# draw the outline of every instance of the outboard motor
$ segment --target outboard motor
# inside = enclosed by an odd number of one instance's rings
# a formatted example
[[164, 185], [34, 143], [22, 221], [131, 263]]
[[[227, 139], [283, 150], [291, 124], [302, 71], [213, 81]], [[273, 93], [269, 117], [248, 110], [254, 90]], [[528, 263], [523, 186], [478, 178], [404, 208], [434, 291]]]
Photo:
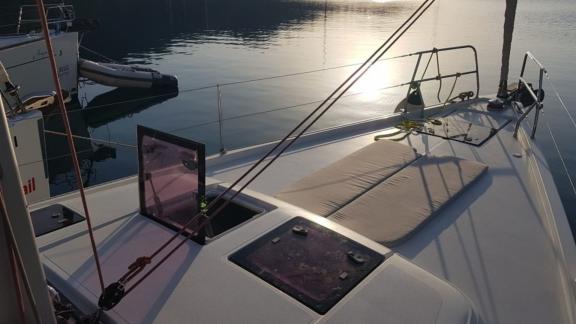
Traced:
[[155, 73], [154, 78], [152, 82], [152, 89], [158, 91], [178, 91], [178, 80], [176, 76], [170, 75], [165, 74]]

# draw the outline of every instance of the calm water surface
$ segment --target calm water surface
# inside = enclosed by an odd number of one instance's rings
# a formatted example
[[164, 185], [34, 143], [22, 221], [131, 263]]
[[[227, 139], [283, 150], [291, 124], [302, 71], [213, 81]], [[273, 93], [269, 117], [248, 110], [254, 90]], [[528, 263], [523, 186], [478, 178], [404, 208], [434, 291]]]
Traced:
[[[82, 45], [115, 61], [144, 65], [179, 77], [180, 93], [167, 96], [115, 89], [88, 83], [82, 85], [78, 106], [72, 108], [71, 117], [76, 134], [133, 145], [136, 141], [135, 125], [141, 124], [207, 143], [208, 153], [217, 153], [220, 147], [217, 101], [218, 93], [215, 85], [323, 69], [329, 70], [274, 79], [220, 86], [224, 121], [222, 143], [227, 150], [278, 139], [316, 105], [307, 103], [321, 100], [353, 71], [353, 64], [361, 62], [385, 40], [419, 5], [417, 1], [357, 0], [215, 0], [93, 1], [72, 1], [79, 17], [94, 17], [100, 20], [101, 28], [84, 36]], [[505, 0], [438, 0], [422, 18], [388, 53], [387, 57], [433, 48], [469, 44], [477, 47], [480, 66], [481, 94], [495, 94], [499, 72]], [[576, 76], [576, 68], [572, 61], [576, 54], [576, 3], [572, 0], [520, 0], [514, 37], [510, 81], [518, 75], [522, 54], [529, 49], [547, 66], [552, 78], [570, 110], [576, 105], [576, 95], [573, 89]], [[410, 79], [415, 58], [380, 61], [316, 127], [320, 128], [389, 114], [405, 93], [406, 88], [381, 89]], [[109, 147], [78, 140], [86, 181], [92, 185], [136, 173], [136, 150], [122, 146]], [[573, 178], [576, 174], [576, 147], [570, 144], [576, 133], [559, 104], [548, 90], [544, 120], [550, 123]], [[545, 129], [541, 127], [537, 137], [542, 141], [569, 214], [576, 212], [576, 202], [559, 158]], [[56, 158], [49, 163], [53, 195], [70, 190], [73, 182], [68, 159]], [[471, 69], [473, 61], [469, 51], [440, 57], [441, 74]], [[63, 138], [47, 138], [52, 156], [66, 153]], [[455, 92], [475, 90], [474, 77], [463, 77], [457, 81]], [[424, 89], [426, 102], [434, 105], [438, 84], [433, 82]], [[47, 127], [58, 128], [59, 116], [54, 112], [47, 112]], [[441, 89], [441, 98], [447, 97], [453, 80], [446, 80]], [[81, 56], [98, 60], [104, 59], [82, 49]]]

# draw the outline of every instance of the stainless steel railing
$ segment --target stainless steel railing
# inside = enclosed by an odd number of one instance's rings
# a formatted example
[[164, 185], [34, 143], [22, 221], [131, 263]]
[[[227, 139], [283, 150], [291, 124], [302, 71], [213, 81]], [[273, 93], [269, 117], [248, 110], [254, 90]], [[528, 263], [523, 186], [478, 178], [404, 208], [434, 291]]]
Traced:
[[[527, 109], [523, 110], [515, 125], [514, 137], [516, 137], [522, 121], [529, 115], [531, 111], [535, 109], [534, 121], [531, 133], [531, 138], [535, 138], [535, 134], [537, 129], [540, 113], [543, 108], [543, 85], [544, 77], [547, 73], [547, 71], [541, 63], [536, 59], [532, 53], [526, 52], [524, 56], [518, 84], [518, 90], [522, 87], [526, 89], [535, 102], [527, 107]], [[539, 69], [538, 87], [535, 94], [530, 83], [525, 78], [526, 67], [528, 62], [528, 59], [535, 64], [536, 64]]]
[[[76, 18], [74, 8], [72, 5], [66, 5], [62, 3], [60, 4], [49, 4], [45, 5], [45, 9], [46, 17], [48, 17], [48, 26], [53, 27], [60, 28], [63, 23], [65, 27], [70, 27], [72, 23]], [[23, 25], [31, 24], [40, 22], [40, 18], [36, 15], [36, 5], [20, 5], [17, 26], [17, 34], [21, 34], [21, 29]], [[33, 17], [28, 17], [28, 12], [32, 13]]]
[[[475, 74], [476, 78], [476, 89], [475, 98], [478, 98], [480, 90], [480, 86], [479, 71], [477, 51], [472, 45], [463, 45], [462, 46], [458, 46], [442, 48], [434, 48], [430, 50], [422, 51], [409, 54], [410, 55], [418, 55], [411, 80], [408, 84], [412, 85], [416, 83], [419, 84], [432, 81], [439, 81], [441, 87], [443, 79], [454, 78], [453, 89], [458, 79], [462, 76], [471, 74]], [[442, 75], [440, 70], [439, 53], [443, 52], [452, 51], [464, 50], [469, 48], [473, 52], [475, 67], [475, 69], [463, 72], [454, 73], [446, 75]], [[437, 68], [437, 75], [433, 77], [425, 77], [429, 66], [434, 56], [436, 58]], [[420, 79], [416, 79], [423, 58], [426, 54], [430, 54], [425, 68]], [[408, 87], [406, 98], [410, 95], [411, 87]], [[440, 94], [440, 89], [439, 87], [437, 98], [441, 103]], [[407, 108], [405, 108], [403, 113], [407, 113]], [[423, 115], [424, 106], [421, 113]]]

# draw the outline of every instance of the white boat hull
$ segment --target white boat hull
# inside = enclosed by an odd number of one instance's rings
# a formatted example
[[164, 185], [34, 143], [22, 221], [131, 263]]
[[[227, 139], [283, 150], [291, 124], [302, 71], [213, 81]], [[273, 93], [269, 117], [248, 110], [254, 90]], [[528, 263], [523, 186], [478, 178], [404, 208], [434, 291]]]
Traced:
[[29, 204], [46, 200], [50, 198], [50, 189], [48, 176], [44, 158], [45, 147], [43, 129], [43, 117], [41, 111], [32, 111], [8, 118], [9, 129], [12, 136], [13, 148], [17, 159], [23, 191], [26, 199]]
[[[19, 94], [21, 98], [40, 93], [44, 93], [56, 90], [54, 86], [45, 44], [43, 40], [40, 36], [27, 36], [9, 37], [0, 38], [0, 60], [4, 65], [9, 75], [12, 82], [16, 85], [20, 86]], [[70, 94], [77, 93], [78, 89], [77, 85], [78, 75], [78, 33], [74, 32], [53, 34], [52, 38], [62, 89]], [[11, 107], [16, 103], [12, 98], [8, 98], [8, 103]]]

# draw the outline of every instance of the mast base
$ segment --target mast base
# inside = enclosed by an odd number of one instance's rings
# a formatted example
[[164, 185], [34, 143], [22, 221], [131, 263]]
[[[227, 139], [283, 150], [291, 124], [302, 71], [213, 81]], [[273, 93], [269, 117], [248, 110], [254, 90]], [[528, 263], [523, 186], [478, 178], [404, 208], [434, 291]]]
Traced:
[[497, 95], [498, 98], [504, 99], [508, 98], [509, 94], [508, 93], [508, 81], [506, 80], [501, 80], [499, 84]]

